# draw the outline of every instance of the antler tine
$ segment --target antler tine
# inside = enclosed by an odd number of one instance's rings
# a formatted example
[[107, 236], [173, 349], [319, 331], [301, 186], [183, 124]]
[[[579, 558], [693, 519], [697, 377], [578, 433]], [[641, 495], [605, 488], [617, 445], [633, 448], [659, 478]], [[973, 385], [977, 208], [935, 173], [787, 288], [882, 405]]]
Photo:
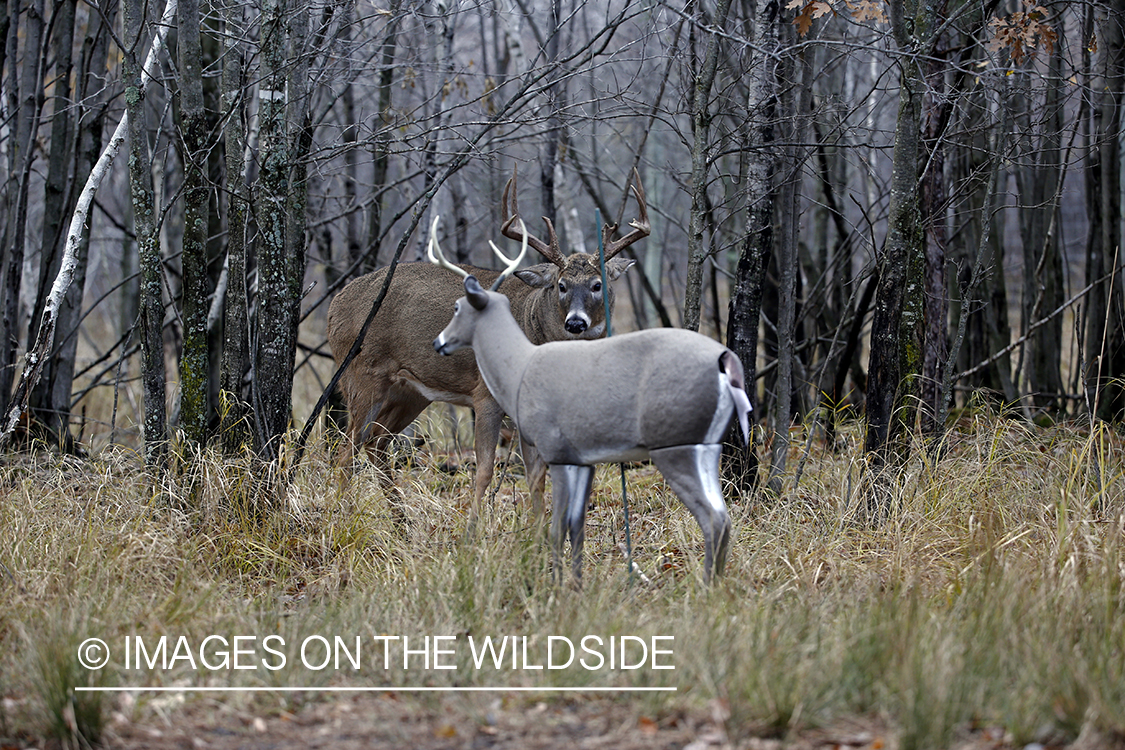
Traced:
[[647, 210], [647, 204], [643, 186], [636, 168], [634, 168], [631, 188], [638, 203], [639, 217], [630, 222], [629, 226], [633, 227], [633, 231], [620, 239], [611, 241], [609, 238], [618, 226], [606, 224], [603, 230], [603, 238], [605, 249], [605, 257], [607, 261], [635, 242], [648, 236], [651, 230]]
[[522, 238], [522, 244], [521, 251], [514, 260], [506, 257], [494, 243], [490, 241], [489, 243], [494, 253], [502, 262], [506, 264], [504, 269], [498, 277], [491, 287], [491, 291], [497, 291], [502, 283], [518, 266], [526, 255], [529, 245], [529, 238], [521, 219], [520, 221]]
[[502, 196], [501, 217], [502, 221], [501, 232], [504, 236], [518, 241], [526, 238], [529, 245], [554, 264], [563, 267], [565, 263], [559, 244], [556, 232], [551, 221], [544, 217], [549, 233], [549, 243], [538, 238], [527, 234], [526, 225], [521, 221], [521, 232], [516, 232], [512, 226], [519, 217], [518, 202], [516, 192], [517, 167], [513, 166], [513, 176], [507, 181]]
[[435, 215], [432, 223], [430, 237], [427, 250], [427, 256], [431, 262], [441, 267], [454, 272], [464, 278], [470, 276], [469, 272], [449, 262], [440, 248], [437, 238], [437, 229], [440, 219], [440, 215]]

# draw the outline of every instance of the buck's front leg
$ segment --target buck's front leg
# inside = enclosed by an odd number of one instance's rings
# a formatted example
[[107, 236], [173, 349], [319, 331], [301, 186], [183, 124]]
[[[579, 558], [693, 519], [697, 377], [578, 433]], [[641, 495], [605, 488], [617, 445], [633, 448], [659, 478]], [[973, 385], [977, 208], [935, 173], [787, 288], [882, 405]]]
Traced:
[[571, 544], [571, 566], [576, 582], [580, 583], [582, 574], [582, 555], [584, 540], [584, 527], [588, 497], [591, 491], [594, 467], [582, 465], [550, 464], [553, 493], [553, 511], [550, 535], [557, 579], [560, 583], [562, 578], [561, 557], [566, 537], [569, 532]]
[[659, 449], [649, 452], [652, 460], [673, 490], [690, 511], [702, 530], [705, 543], [704, 580], [708, 583], [723, 571], [731, 532], [731, 523], [719, 482], [719, 463], [721, 444], [700, 444]]

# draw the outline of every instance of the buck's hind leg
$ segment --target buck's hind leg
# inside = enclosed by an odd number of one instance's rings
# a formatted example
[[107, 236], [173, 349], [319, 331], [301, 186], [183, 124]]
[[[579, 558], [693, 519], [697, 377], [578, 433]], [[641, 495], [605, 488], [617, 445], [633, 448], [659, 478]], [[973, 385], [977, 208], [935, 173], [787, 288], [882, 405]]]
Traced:
[[731, 524], [726, 504], [723, 498], [719, 481], [719, 460], [721, 452], [721, 444], [702, 444], [658, 449], [650, 452], [651, 459], [673, 490], [693, 515], [703, 532], [705, 544], [704, 579], [708, 582], [723, 571], [731, 532]]
[[567, 534], [571, 540], [571, 569], [577, 583], [581, 584], [582, 570], [582, 555], [584, 543], [584, 528], [588, 498], [591, 490], [594, 470], [594, 466], [580, 465], [552, 464], [550, 468], [553, 490], [553, 511], [550, 535], [557, 580], [562, 581], [561, 557]]
[[393, 468], [388, 449], [393, 436], [407, 427], [431, 402], [409, 386], [395, 384], [388, 389], [386, 397], [374, 414], [369, 414], [356, 441], [356, 445], [366, 445], [369, 456], [381, 475], [381, 483], [385, 491], [392, 515], [398, 523], [405, 523], [405, 500], [402, 490], [394, 480]]
[[338, 386], [338, 391], [343, 394], [347, 412], [347, 423], [346, 436], [341, 442], [337, 456], [338, 464], [349, 476], [354, 473], [356, 456], [369, 446], [383, 431], [379, 424], [379, 418], [386, 406], [392, 384], [386, 374], [358, 361], [352, 363], [351, 368], [345, 373]]

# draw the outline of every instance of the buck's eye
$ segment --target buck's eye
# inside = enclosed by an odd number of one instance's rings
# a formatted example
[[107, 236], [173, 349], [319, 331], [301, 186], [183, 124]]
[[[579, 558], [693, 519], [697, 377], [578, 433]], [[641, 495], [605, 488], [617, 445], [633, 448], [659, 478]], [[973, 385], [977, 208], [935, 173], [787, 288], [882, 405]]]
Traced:
[[592, 286], [592, 291], [596, 293], [601, 291], [602, 290], [602, 286], [600, 281], [596, 281]]
[[460, 310], [460, 306], [459, 302], [455, 302], [454, 309], [454, 315], [458, 314]]
[[559, 292], [563, 294], [567, 293], [567, 286], [565, 281], [560, 281], [558, 285]]

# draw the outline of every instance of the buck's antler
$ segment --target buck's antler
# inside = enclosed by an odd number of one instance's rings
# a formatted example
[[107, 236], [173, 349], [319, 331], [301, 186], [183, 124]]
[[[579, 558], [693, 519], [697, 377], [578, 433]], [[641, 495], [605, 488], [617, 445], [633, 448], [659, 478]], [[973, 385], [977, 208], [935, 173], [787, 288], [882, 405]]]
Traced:
[[[449, 262], [440, 247], [437, 237], [437, 229], [440, 219], [440, 215], [435, 215], [431, 228], [427, 252], [428, 257], [431, 262], [441, 267], [454, 272], [464, 278], [471, 276], [469, 272]], [[508, 257], [490, 240], [489, 244], [495, 255], [506, 265], [491, 287], [491, 291], [496, 291], [504, 280], [519, 266], [526, 254], [529, 244], [526, 230], [522, 235], [522, 243], [521, 252], [513, 259]], [[524, 229], [522, 219], [520, 222], [521, 230]], [[516, 235], [514, 239], [521, 239], [521, 235]]]
[[[514, 165], [512, 177], [507, 181], [502, 195], [501, 216], [502, 222], [501, 231], [503, 235], [511, 239], [522, 240], [529, 244], [548, 260], [561, 268], [565, 266], [565, 260], [561, 251], [556, 232], [550, 219], [543, 217], [549, 232], [549, 241], [545, 242], [537, 237], [528, 235], [525, 224], [519, 216], [518, 203], [516, 192], [517, 169]], [[520, 222], [520, 231], [516, 231], [513, 225], [518, 218]]]
[[607, 224], [603, 227], [603, 240], [605, 251], [605, 259], [609, 260], [633, 243], [648, 236], [651, 230], [647, 212], [647, 205], [644, 190], [636, 168], [634, 168], [632, 190], [638, 203], [639, 217], [628, 224], [634, 229], [629, 234], [617, 240], [610, 240], [611, 236], [619, 226]]

